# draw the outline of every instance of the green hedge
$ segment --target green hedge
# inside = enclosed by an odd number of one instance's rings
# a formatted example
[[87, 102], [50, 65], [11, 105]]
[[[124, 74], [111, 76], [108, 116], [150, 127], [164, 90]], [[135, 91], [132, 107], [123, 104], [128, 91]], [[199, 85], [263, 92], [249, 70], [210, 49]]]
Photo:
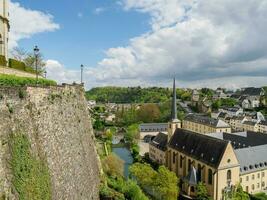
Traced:
[[9, 67], [15, 69], [31, 73], [35, 73], [35, 70], [32, 68], [25, 65], [25, 63], [14, 59], [9, 59]]
[[6, 66], [7, 62], [5, 56], [1, 55], [0, 56], [0, 66]]
[[20, 70], [25, 71], [26, 66], [25, 63], [14, 59], [9, 59], [9, 67]]
[[[30, 85], [34, 85], [36, 84], [36, 80], [35, 78], [21, 77], [20, 77], [13, 75], [0, 74], [0, 86], [21, 86]], [[38, 85], [48, 86], [53, 85], [57, 85], [57, 83], [55, 81], [41, 78], [39, 78], [38, 81]]]

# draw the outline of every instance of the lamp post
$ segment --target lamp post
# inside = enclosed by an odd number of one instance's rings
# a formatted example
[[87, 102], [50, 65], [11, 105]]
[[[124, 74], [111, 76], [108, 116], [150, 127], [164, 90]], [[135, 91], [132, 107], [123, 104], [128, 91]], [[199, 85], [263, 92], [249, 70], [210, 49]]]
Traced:
[[38, 59], [39, 51], [40, 51], [38, 47], [39, 46], [35, 46], [34, 51], [35, 59], [35, 63], [36, 77], [36, 86], [38, 83]]
[[83, 84], [83, 73], [84, 65], [81, 65], [81, 84]]
[[45, 80], [47, 77], [47, 71], [45, 69], [44, 74]]

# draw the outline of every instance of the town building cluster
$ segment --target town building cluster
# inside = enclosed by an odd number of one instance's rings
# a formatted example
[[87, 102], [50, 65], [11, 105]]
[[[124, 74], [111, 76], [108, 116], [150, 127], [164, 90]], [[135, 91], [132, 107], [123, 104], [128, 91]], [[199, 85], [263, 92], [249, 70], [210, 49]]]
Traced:
[[[264, 117], [261, 113], [245, 112], [243, 106], [230, 108], [226, 107], [222, 107], [216, 113], [212, 113], [210, 117], [198, 114], [188, 114], [183, 121], [178, 120], [176, 116], [176, 91], [174, 82], [172, 109], [172, 118], [170, 122], [162, 126], [164, 130], [154, 128], [153, 124], [150, 124], [148, 130], [143, 123], [141, 131], [146, 131], [148, 135], [149, 130], [158, 131], [149, 144], [149, 155], [150, 159], [160, 164], [165, 166], [179, 177], [181, 182], [180, 185], [182, 194], [186, 196], [196, 197], [196, 187], [199, 182], [203, 182], [206, 186], [209, 195], [216, 200], [221, 200], [226, 198], [226, 193], [239, 183], [245, 191], [252, 194], [267, 191], [267, 141], [266, 122]], [[251, 89], [244, 89], [241, 93], [240, 99], [247, 99], [252, 107], [259, 105], [262, 95], [262, 90], [250, 88]], [[193, 91], [192, 97], [195, 101], [199, 101], [198, 91]], [[216, 93], [216, 98], [228, 97], [221, 92]]]

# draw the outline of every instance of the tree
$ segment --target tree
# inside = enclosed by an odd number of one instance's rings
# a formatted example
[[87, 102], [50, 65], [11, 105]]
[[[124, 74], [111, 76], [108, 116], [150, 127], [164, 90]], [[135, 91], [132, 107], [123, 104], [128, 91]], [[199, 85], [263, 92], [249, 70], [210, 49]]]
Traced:
[[178, 185], [178, 179], [174, 172], [169, 171], [165, 166], [160, 166], [158, 172], [158, 173], [154, 181], [154, 184], [157, 192], [158, 191], [160, 195], [161, 193], [161, 199], [164, 200], [177, 200], [178, 194], [179, 193], [177, 185]]
[[144, 194], [140, 188], [135, 181], [131, 180], [128, 180], [126, 183], [126, 184], [123, 190], [126, 198], [128, 199], [135, 200], [149, 200]]
[[11, 52], [12, 57], [16, 60], [23, 62], [24, 62], [25, 58], [27, 57], [27, 53], [26, 50], [22, 49], [24, 48], [15, 47]]
[[170, 171], [165, 167], [161, 166], [158, 171], [155, 171], [151, 166], [147, 164], [136, 163], [130, 167], [130, 172], [131, 176], [136, 179], [139, 185], [148, 193], [156, 199], [159, 200], [176, 200], [179, 192], [177, 185], [178, 183], [178, 179], [174, 173]]
[[197, 185], [196, 197], [198, 197], [195, 199], [200, 200], [211, 200], [211, 199], [208, 195], [207, 189], [205, 185], [206, 184], [204, 184], [201, 182], [200, 181]]
[[102, 162], [102, 164], [104, 172], [110, 176], [123, 176], [124, 170], [124, 161], [122, 160], [114, 154], [113, 153], [103, 159]]
[[134, 140], [139, 138], [139, 125], [137, 124], [133, 124], [128, 127], [126, 132], [124, 136], [125, 140], [130, 143], [134, 143]]
[[235, 200], [248, 200], [250, 199], [248, 194], [244, 192], [242, 187], [239, 183], [235, 188], [234, 190], [233, 197], [232, 199]]
[[138, 120], [144, 122], [144, 123], [148, 123], [157, 122], [160, 118], [160, 113], [161, 115], [159, 108], [156, 104], [144, 104], [144, 106], [143, 104], [139, 110], [138, 109], [137, 116]]
[[[26, 66], [35, 69], [36, 58], [34, 54], [35, 53], [30, 53], [25, 50], [17, 47], [13, 49], [11, 53], [14, 59], [25, 63]], [[38, 71], [42, 74], [44, 72], [44, 68], [46, 64], [46, 63], [43, 58], [42, 54], [39, 53], [37, 56], [37, 63]]]

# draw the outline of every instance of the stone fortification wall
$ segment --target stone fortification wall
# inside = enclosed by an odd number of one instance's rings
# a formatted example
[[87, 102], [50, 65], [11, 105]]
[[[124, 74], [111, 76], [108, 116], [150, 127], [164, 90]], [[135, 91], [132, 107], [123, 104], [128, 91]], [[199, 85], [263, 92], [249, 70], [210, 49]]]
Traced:
[[49, 169], [52, 188], [52, 199], [58, 200], [62, 199], [79, 200], [87, 199], [93, 200], [98, 199], [99, 173], [99, 163], [94, 143], [94, 137], [89, 115], [86, 104], [83, 88], [77, 85], [76, 86], [64, 85], [65, 86], [49, 87], [0, 88], [0, 194], [11, 199], [18, 199], [18, 195], [12, 185], [12, 171], [9, 165], [11, 157], [10, 148], [8, 144], [8, 138], [10, 134], [22, 133], [28, 136], [31, 144], [31, 149], [32, 153], [47, 163]]
[[0, 66], [0, 74], [15, 75], [21, 77], [25, 77], [34, 78], [37, 76], [34, 74], [25, 72], [11, 68], [7, 67], [4, 67]]

